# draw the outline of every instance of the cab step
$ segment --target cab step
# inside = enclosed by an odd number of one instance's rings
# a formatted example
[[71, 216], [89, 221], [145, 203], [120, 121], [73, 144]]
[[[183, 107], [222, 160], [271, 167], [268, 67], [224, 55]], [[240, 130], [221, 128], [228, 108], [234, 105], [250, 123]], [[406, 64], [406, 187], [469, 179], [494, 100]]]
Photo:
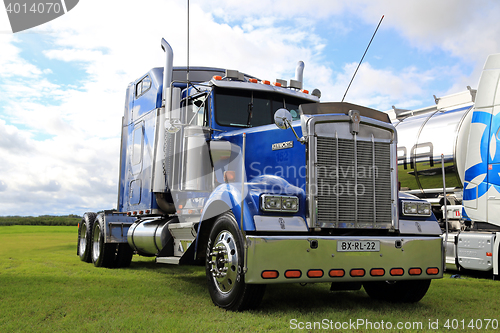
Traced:
[[157, 257], [156, 259], [156, 263], [169, 264], [179, 265], [181, 257], [176, 257], [173, 256], [169, 257]]

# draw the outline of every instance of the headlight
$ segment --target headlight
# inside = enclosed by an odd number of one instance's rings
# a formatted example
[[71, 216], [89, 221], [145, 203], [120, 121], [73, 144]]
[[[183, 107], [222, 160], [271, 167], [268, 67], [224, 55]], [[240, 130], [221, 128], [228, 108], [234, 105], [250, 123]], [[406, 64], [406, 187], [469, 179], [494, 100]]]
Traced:
[[263, 211], [276, 212], [284, 212], [293, 213], [298, 212], [299, 206], [299, 197], [289, 196], [263, 195], [262, 195], [261, 200], [261, 207]]
[[402, 203], [402, 207], [403, 215], [408, 216], [430, 216], [432, 211], [431, 208], [431, 204], [427, 202], [419, 202], [403, 201]]

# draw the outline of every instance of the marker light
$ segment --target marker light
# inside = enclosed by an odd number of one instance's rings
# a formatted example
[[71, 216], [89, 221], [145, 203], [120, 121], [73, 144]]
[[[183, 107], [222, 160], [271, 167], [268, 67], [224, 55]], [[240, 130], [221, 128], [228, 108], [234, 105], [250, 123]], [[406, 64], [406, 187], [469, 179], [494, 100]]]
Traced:
[[332, 277], [343, 277], [345, 275], [345, 271], [342, 269], [331, 269], [329, 272], [329, 276]]
[[385, 270], [381, 268], [379, 269], [378, 269], [375, 268], [370, 270], [370, 275], [373, 276], [381, 276], [385, 275]]
[[435, 267], [431, 267], [433, 268], [427, 268], [426, 273], [429, 275], [437, 275], [439, 273], [439, 269]]
[[324, 274], [323, 270], [319, 269], [312, 269], [307, 272], [307, 276], [310, 278], [321, 278], [323, 275]]
[[249, 82], [254, 83], [258, 83], [258, 80], [256, 79], [251, 78], [250, 77]]
[[218, 75], [216, 75], [212, 77], [214, 78], [212, 79], [217, 80], [222, 80], [222, 77]]
[[365, 274], [365, 270], [363, 269], [352, 269], [350, 272], [351, 277], [363, 277]]
[[402, 276], [404, 273], [404, 269], [400, 268], [392, 268], [390, 271], [390, 275], [393, 276]]
[[278, 277], [279, 275], [278, 271], [274, 270], [267, 270], [262, 272], [261, 277], [264, 279], [274, 279]]
[[302, 274], [303, 273], [299, 270], [287, 270], [285, 273], [285, 277], [288, 278], [300, 278]]

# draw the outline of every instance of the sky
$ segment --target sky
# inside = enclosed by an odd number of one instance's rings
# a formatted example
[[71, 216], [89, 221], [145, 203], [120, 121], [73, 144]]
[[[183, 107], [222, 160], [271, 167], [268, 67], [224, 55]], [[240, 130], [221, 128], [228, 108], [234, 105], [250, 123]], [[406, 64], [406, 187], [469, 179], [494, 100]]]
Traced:
[[[187, 62], [187, 1], [175, 0], [82, 0], [72, 10], [48, 23], [13, 34], [4, 7], [0, 8], [0, 216], [17, 215], [27, 216], [77, 214], [116, 207], [121, 122], [127, 85], [154, 67], [164, 66], [164, 54], [160, 46], [161, 38], [165, 38], [174, 50], [174, 66], [184, 66]], [[190, 0], [189, 65], [235, 69], [268, 81], [294, 78], [297, 61], [305, 61], [304, 88], [310, 91], [317, 87], [322, 93], [321, 101], [340, 101], [378, 23], [384, 14], [383, 21], [345, 99], [350, 102], [385, 111], [393, 107], [415, 109], [432, 105], [434, 97], [464, 91], [468, 85], [475, 89], [488, 54], [500, 53], [500, 2], [493, 0], [472, 1], [466, 0], [311, 0], [306, 2], [295, 0]]]

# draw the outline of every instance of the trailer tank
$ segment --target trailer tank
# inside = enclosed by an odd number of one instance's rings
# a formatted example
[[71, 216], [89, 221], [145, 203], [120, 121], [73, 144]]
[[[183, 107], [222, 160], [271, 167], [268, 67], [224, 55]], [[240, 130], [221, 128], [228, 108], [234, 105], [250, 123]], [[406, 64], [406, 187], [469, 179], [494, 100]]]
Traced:
[[469, 135], [470, 119], [476, 90], [470, 89], [467, 91], [441, 98], [436, 98], [436, 105], [422, 109], [412, 111], [393, 108], [391, 115], [393, 123], [396, 127], [399, 136], [398, 149], [398, 175], [402, 190], [427, 199], [435, 204], [443, 204], [442, 194], [443, 190], [441, 155], [444, 154], [444, 165], [447, 193], [452, 193], [448, 197], [448, 203], [454, 204], [460, 202], [462, 197], [467, 141]]

